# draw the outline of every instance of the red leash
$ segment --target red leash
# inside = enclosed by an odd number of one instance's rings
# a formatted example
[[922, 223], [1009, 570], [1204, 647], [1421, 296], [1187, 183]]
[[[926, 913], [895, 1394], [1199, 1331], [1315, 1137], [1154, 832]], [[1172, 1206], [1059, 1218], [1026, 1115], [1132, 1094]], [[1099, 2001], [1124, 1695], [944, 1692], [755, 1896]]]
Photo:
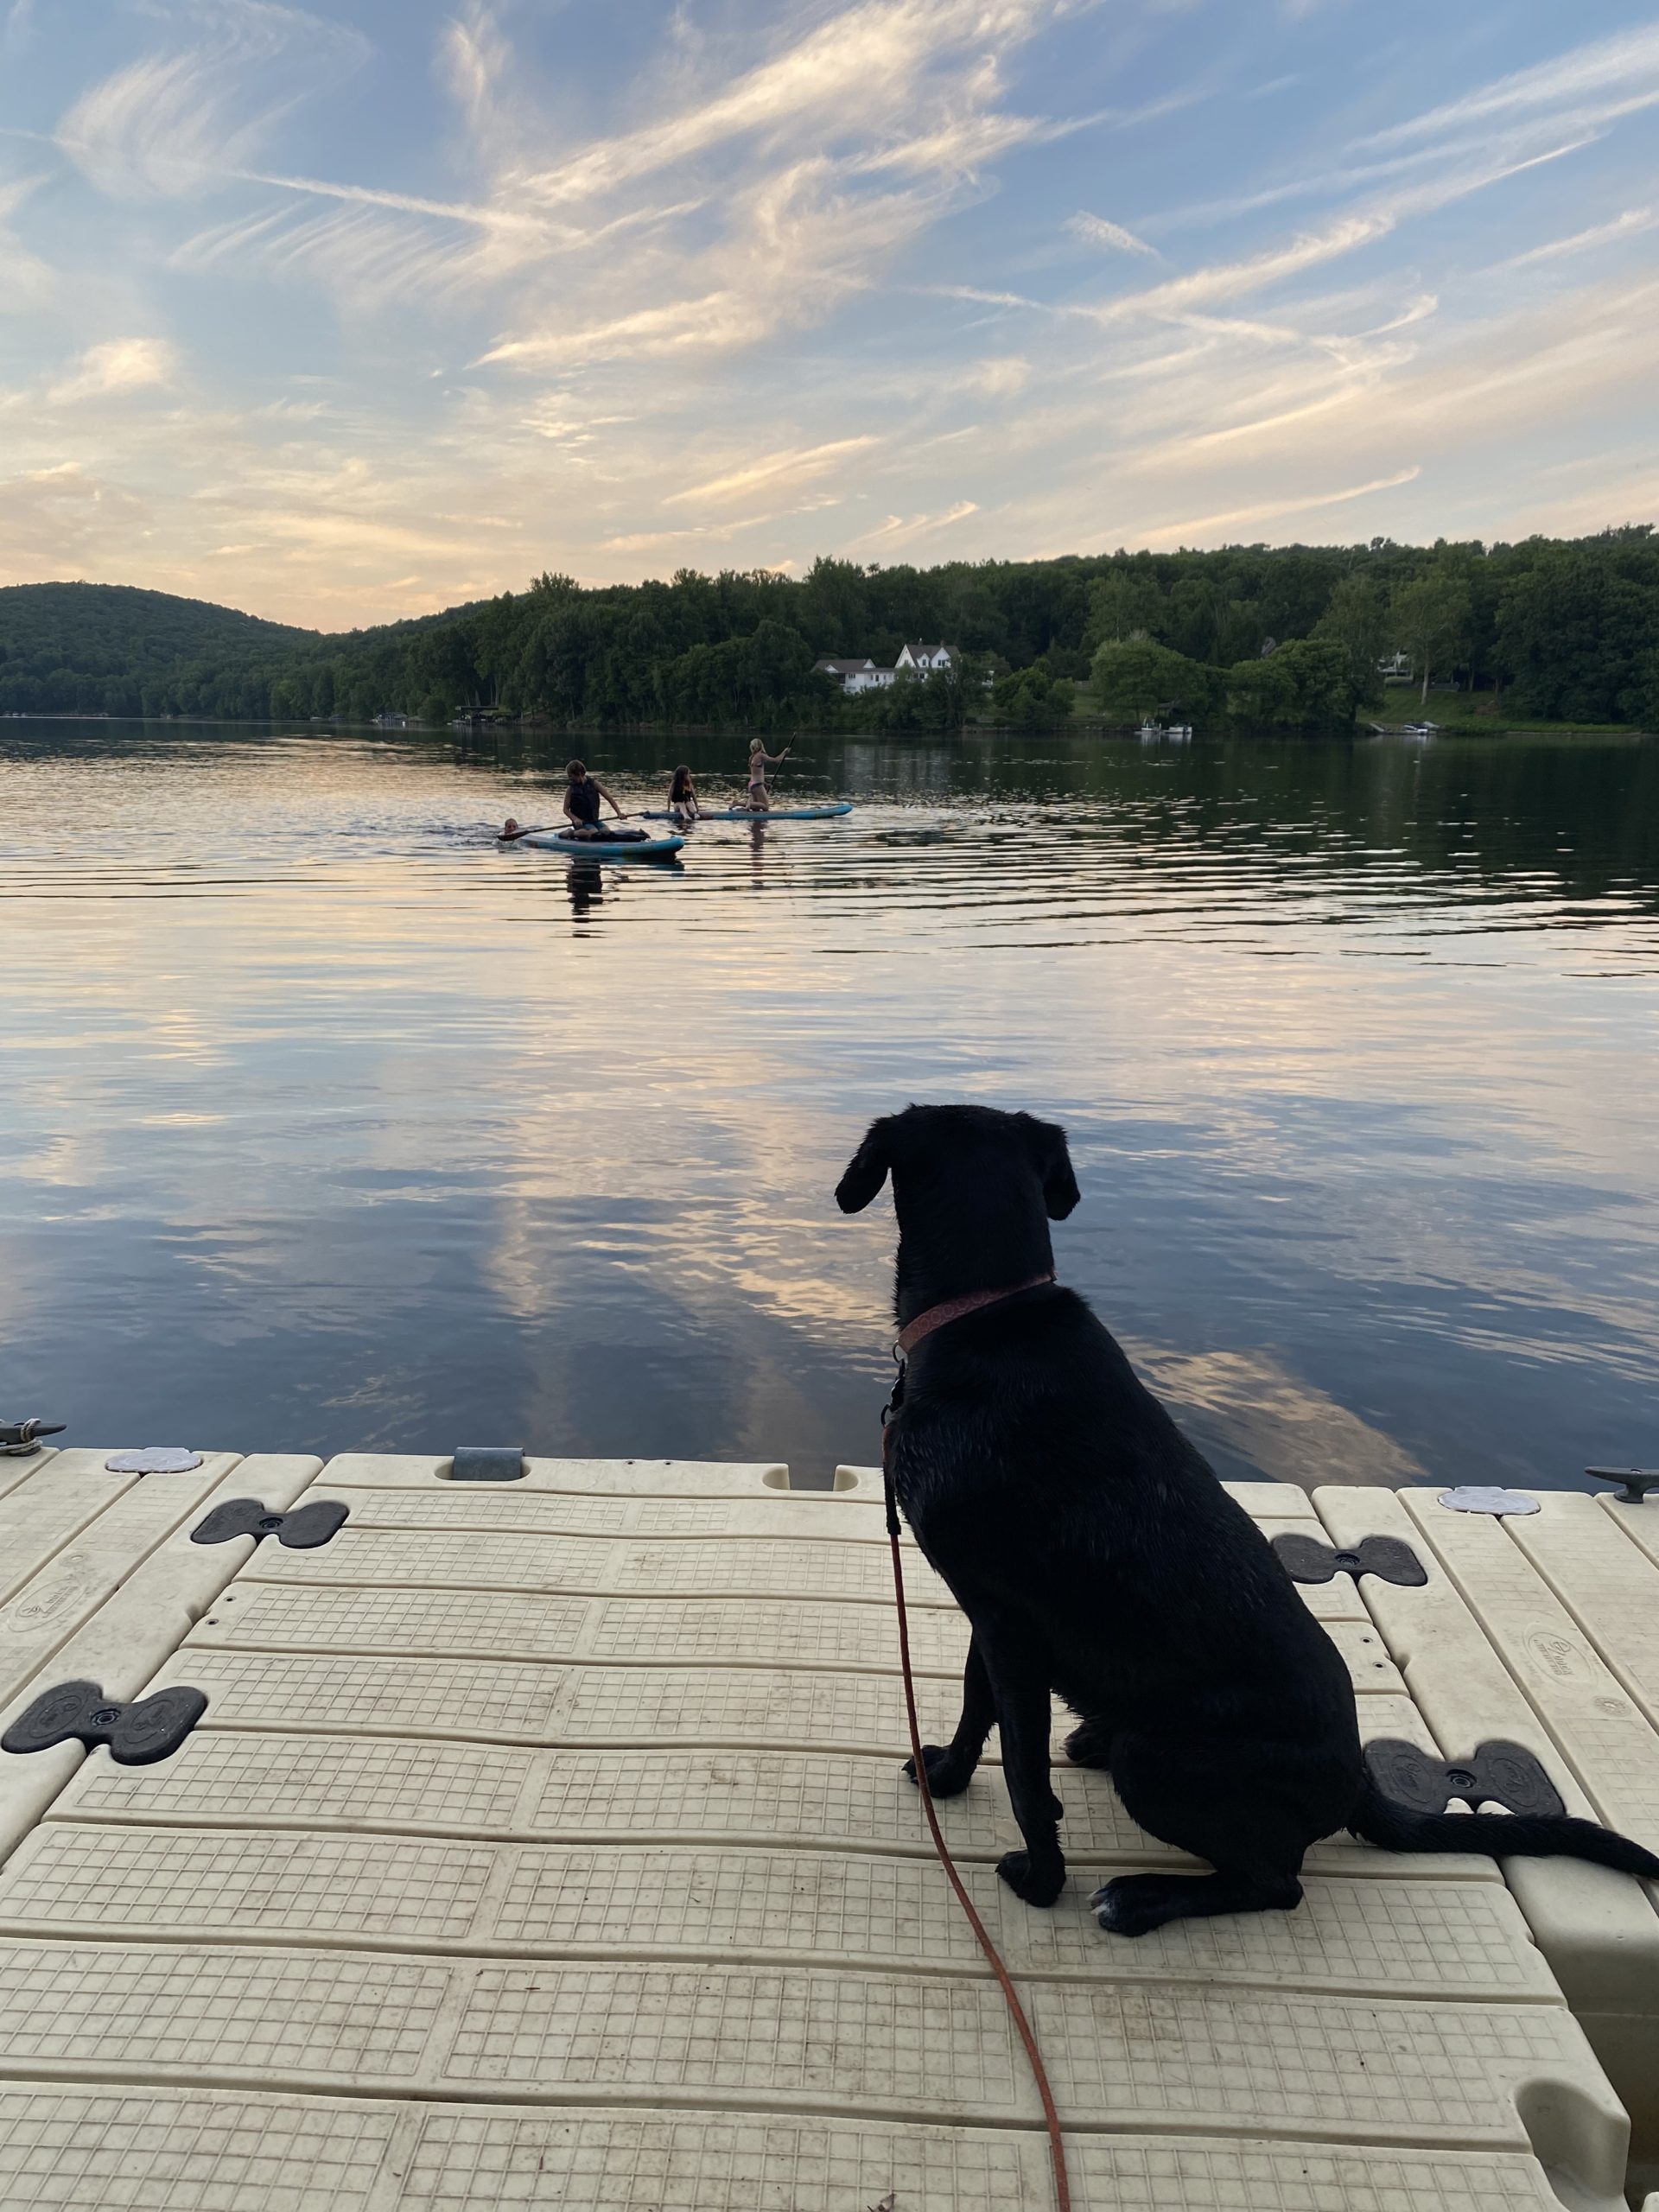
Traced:
[[1002, 1992], [1030, 2063], [1043, 2110], [1049, 2141], [1058, 2212], [1071, 2212], [1071, 2197], [1061, 2126], [1049, 2080], [1033, 2031], [1013, 1981], [958, 1873], [942, 1833], [930, 1786], [921, 1743], [912, 1674], [900, 1551], [900, 1528], [893, 1483], [887, 1466], [890, 1431], [883, 1433], [883, 1456], [887, 1524], [893, 1572], [902, 1670], [909, 1731], [916, 1779], [936, 1853]]

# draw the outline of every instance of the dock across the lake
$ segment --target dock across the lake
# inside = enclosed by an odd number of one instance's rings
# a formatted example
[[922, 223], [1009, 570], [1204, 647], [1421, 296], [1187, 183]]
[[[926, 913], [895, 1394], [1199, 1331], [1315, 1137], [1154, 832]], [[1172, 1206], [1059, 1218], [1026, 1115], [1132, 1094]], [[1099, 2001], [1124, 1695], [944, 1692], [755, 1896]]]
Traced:
[[[444, 1457], [174, 1455], [189, 1466], [80, 1449], [0, 1461], [0, 1729], [54, 1742], [0, 1753], [0, 2207], [6, 2212], [1035, 2212], [1052, 2201], [1041, 2111], [1001, 1999], [931, 1853], [918, 1798], [901, 1774], [905, 1724], [879, 1476], [842, 1468], [834, 1492], [793, 1491], [781, 1465], [531, 1459], [469, 1482]], [[1060, 2106], [1078, 2212], [1612, 2212], [1659, 2184], [1659, 1904], [1640, 1883], [1575, 1862], [1393, 1856], [1342, 1836], [1316, 1849], [1297, 1912], [1177, 1923], [1132, 1943], [1100, 1932], [1085, 1899], [1109, 1872], [1182, 1861], [1128, 1821], [1103, 1776], [1058, 1767], [1071, 1881], [1052, 1912], [1022, 1906], [994, 1874], [1017, 1834], [995, 1764], [941, 1813], [953, 1853], [1026, 1998]], [[1269, 1535], [1302, 1536], [1303, 1594], [1349, 1662], [1367, 1738], [1403, 1738], [1447, 1765], [1450, 1793], [1522, 1749], [1566, 1805], [1659, 1847], [1659, 1503], [1538, 1493], [1535, 1513], [1452, 1511], [1436, 1491], [1232, 1486]], [[925, 1733], [951, 1726], [966, 1628], [913, 1549], [906, 1573]], [[126, 1708], [168, 1687], [200, 1693], [134, 1716]]]

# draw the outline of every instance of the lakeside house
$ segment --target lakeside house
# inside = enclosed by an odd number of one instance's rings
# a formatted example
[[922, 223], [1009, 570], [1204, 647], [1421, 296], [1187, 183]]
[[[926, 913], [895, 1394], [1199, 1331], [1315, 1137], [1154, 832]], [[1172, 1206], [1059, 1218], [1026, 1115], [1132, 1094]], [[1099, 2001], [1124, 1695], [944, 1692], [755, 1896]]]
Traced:
[[959, 666], [960, 654], [944, 644], [904, 643], [892, 668], [879, 666], [868, 657], [820, 657], [813, 669], [831, 677], [849, 694], [892, 686], [901, 674], [912, 680], [926, 681], [935, 673], [950, 673]]
[[814, 672], [826, 673], [839, 683], [842, 690], [849, 694], [892, 686], [895, 680], [895, 669], [878, 667], [868, 656], [861, 658], [821, 657], [814, 664]]
[[960, 657], [955, 650], [943, 644], [906, 643], [901, 648], [895, 664], [896, 671], [909, 673], [925, 681], [935, 672], [949, 673], [956, 669]]

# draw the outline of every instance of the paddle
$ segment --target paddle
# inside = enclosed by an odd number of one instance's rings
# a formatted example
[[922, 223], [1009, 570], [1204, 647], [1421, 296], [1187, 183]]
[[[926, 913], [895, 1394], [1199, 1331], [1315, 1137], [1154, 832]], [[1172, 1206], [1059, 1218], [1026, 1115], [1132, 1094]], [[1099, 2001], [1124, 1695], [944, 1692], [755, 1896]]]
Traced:
[[[575, 826], [566, 821], [553, 823], [518, 827], [496, 833], [495, 842], [505, 843], [518, 841], [530, 836], [547, 834], [550, 832], [563, 832]], [[636, 814], [626, 813], [610, 817], [614, 821], [633, 821], [644, 818]]]

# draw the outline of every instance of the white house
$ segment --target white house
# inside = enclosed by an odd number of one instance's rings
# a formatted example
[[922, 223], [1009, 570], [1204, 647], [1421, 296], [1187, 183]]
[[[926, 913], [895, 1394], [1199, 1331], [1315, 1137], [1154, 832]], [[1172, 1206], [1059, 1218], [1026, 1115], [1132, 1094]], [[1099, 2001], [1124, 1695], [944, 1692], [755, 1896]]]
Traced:
[[821, 658], [814, 664], [814, 672], [823, 672], [837, 682], [845, 693], [857, 693], [874, 689], [890, 687], [895, 680], [895, 670], [878, 667], [868, 656], [861, 658]]
[[893, 667], [880, 667], [868, 658], [820, 658], [815, 664], [815, 671], [828, 674], [849, 694], [893, 686], [899, 673], [916, 680], [925, 681], [935, 672], [950, 672], [958, 667], [960, 657], [955, 650], [942, 644], [905, 643]]
[[944, 644], [905, 643], [898, 655], [895, 665], [896, 671], [904, 671], [925, 681], [935, 671], [950, 672], [956, 668], [959, 656]]

